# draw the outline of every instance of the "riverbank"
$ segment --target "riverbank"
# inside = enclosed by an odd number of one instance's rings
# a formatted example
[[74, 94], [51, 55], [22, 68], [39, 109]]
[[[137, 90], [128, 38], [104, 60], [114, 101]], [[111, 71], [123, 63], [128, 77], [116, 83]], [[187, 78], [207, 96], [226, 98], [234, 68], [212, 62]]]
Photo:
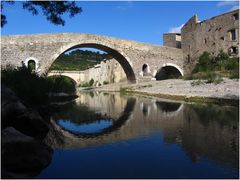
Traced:
[[120, 83], [114, 84], [110, 84], [95, 88], [93, 89], [100, 91], [121, 91], [127, 93], [132, 93], [145, 95], [150, 96], [155, 96], [168, 99], [179, 100], [190, 102], [194, 102], [213, 103], [222, 104], [239, 105], [239, 79], [230, 79], [224, 78], [223, 81], [218, 84], [210, 83], [206, 83], [206, 81], [190, 80], [175, 79], [171, 79], [159, 81], [143, 82], [135, 84]]

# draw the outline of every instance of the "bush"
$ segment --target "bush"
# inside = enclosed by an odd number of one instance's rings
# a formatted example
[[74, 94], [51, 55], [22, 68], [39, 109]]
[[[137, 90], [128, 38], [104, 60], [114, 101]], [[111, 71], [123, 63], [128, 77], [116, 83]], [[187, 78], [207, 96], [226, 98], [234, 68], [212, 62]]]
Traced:
[[89, 82], [89, 86], [92, 86], [94, 84], [94, 80], [92, 78]]
[[62, 92], [70, 94], [75, 94], [76, 92], [76, 84], [72, 79], [65, 76], [57, 75], [59, 76], [52, 76], [47, 78], [48, 82], [50, 86], [50, 92], [54, 93], [58, 93]]
[[108, 81], [104, 81], [103, 84], [105, 85], [110, 83]]
[[29, 104], [37, 105], [40, 104], [44, 104], [48, 102], [48, 94], [50, 90], [50, 87], [45, 77], [41, 76], [39, 76], [35, 73], [31, 72], [31, 69], [29, 69], [24, 66], [15, 69], [11, 67], [7, 67], [7, 68], [1, 71], [1, 79], [2, 83], [3, 83], [15, 92], [18, 97], [23, 100], [24, 103]]
[[52, 77], [46, 77], [46, 75], [39, 76], [39, 75], [24, 66], [16, 68], [14, 68], [10, 66], [7, 67], [7, 68], [1, 71], [1, 80], [3, 84], [4, 84], [15, 92], [18, 97], [26, 104], [31, 105], [36, 105], [36, 106], [49, 103], [49, 94], [51, 93], [62, 92], [71, 93], [75, 92], [75, 84], [66, 79], [62, 77], [61, 76], [56, 78]]
[[80, 84], [79, 87], [90, 87], [94, 84], [94, 80], [92, 78], [89, 82], [85, 82]]
[[231, 78], [239, 78], [239, 58], [237, 57], [231, 57], [226, 53], [224, 53], [222, 49], [216, 57], [211, 56], [208, 52], [204, 52], [199, 58], [199, 62], [196, 65], [191, 75], [186, 76], [183, 78], [187, 80], [194, 79], [208, 79], [207, 83], [214, 82], [218, 83], [222, 81], [221, 75]]

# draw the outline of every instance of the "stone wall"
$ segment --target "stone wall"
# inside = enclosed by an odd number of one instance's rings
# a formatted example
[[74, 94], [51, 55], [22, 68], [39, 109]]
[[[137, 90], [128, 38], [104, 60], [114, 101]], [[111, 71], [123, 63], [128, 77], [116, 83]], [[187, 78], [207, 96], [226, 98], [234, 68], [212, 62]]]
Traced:
[[115, 60], [113, 59], [109, 60], [103, 61], [101, 63], [96, 65], [96, 66], [85, 71], [84, 72], [85, 77], [84, 81], [86, 82], [91, 80], [92, 79], [95, 81], [93, 82], [97, 82], [101, 84], [106, 83], [115, 83], [120, 82], [127, 81], [126, 75], [120, 64]]
[[[185, 24], [181, 30], [182, 42], [182, 46], [184, 62], [184, 68], [186, 74], [192, 71], [200, 55], [205, 51], [210, 53], [215, 56], [218, 54], [221, 49], [225, 52], [234, 55], [234, 53], [238, 56], [239, 40], [239, 19], [238, 21], [239, 14], [239, 10], [234, 11], [217, 16], [210, 18], [212, 19], [202, 21], [198, 21], [198, 17], [195, 15]], [[236, 37], [233, 39], [232, 35], [232, 31], [236, 31], [235, 32]]]

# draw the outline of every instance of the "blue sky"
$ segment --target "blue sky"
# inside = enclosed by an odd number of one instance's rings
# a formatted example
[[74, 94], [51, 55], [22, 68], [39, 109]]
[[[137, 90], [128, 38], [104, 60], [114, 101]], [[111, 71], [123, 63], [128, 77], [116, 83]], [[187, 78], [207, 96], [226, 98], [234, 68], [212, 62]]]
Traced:
[[33, 16], [27, 11], [21, 9], [21, 2], [16, 2], [15, 5], [8, 5], [4, 7], [3, 12], [7, 17], [8, 23], [1, 30], [2, 35], [11, 34], [25, 34], [48, 33], [75, 32], [104, 35], [143, 42], [154, 44], [162, 45], [162, 34], [165, 32], [176, 31], [183, 24], [195, 14], [197, 14], [200, 20], [208, 19], [212, 17], [229, 11], [236, 8], [238, 6], [238, 2], [228, 1], [203, 1], [193, 2], [189, 1], [181, 2], [168, 1], [148, 2], [125, 1], [120, 2], [116, 1], [108, 2], [92, 2], [80, 1], [76, 3], [83, 8], [83, 12], [82, 13], [73, 18], [68, 18], [68, 15], [64, 15], [66, 22], [66, 26], [56, 26], [47, 21], [40, 13], [38, 16]]

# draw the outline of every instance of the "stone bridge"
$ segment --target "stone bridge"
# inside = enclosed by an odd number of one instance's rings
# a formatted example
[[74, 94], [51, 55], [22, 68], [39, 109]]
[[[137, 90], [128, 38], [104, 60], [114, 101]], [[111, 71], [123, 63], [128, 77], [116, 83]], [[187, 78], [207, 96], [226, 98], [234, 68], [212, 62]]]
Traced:
[[135, 82], [144, 75], [144, 73], [154, 77], [162, 67], [171, 67], [179, 71], [182, 76], [183, 74], [183, 57], [182, 50], [180, 49], [169, 47], [152, 45], [129, 40], [125, 40], [111, 37], [88, 34], [72, 33], [62, 33], [60, 34], [45, 34], [23, 35], [13, 35], [1, 36], [1, 62], [2, 68], [9, 64], [15, 66], [21, 66], [23, 62], [26, 66], [30, 60], [34, 61], [36, 64], [36, 71], [40, 73], [47, 73], [51, 65], [59, 55], [69, 50], [76, 48], [95, 48], [107, 52], [120, 63], [126, 74], [127, 78], [130, 82]]

